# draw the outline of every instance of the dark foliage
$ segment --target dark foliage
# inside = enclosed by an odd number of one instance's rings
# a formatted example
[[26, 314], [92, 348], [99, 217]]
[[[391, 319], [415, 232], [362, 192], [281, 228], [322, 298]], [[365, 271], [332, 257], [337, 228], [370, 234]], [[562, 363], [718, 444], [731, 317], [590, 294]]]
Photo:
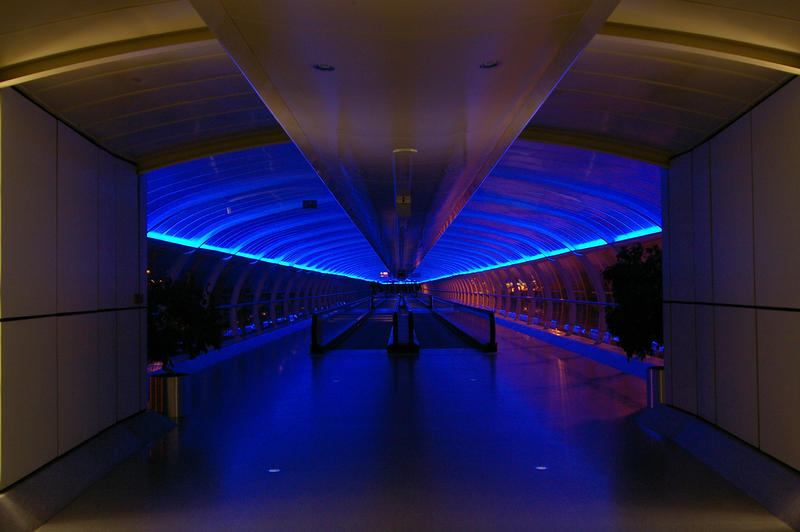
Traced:
[[609, 331], [620, 339], [619, 343], [629, 357], [636, 356], [641, 359], [652, 353], [652, 341], [663, 344], [662, 297], [662, 257], [661, 250], [657, 245], [644, 249], [638, 244], [630, 247], [623, 247], [617, 255], [617, 263], [603, 270], [603, 278], [611, 283], [614, 300], [619, 306], [606, 308], [606, 319]]
[[162, 361], [166, 369], [171, 366], [170, 357], [183, 353], [187, 354], [192, 358], [208, 351], [211, 347], [219, 348], [222, 340], [223, 324], [220, 314], [211, 305], [207, 292], [195, 283], [192, 278], [175, 282], [167, 277], [159, 278], [150, 277], [148, 284], [148, 357], [150, 361]]

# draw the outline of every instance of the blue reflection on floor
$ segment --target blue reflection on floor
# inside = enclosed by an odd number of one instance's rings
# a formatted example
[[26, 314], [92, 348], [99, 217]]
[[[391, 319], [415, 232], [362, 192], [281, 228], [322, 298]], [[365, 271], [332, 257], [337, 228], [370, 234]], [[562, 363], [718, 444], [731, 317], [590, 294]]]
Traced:
[[318, 359], [308, 356], [306, 329], [208, 371], [194, 381], [194, 413], [147, 452], [128, 460], [45, 526], [42, 530], [297, 530], [781, 530], [780, 522], [675, 445], [653, 438], [635, 425], [630, 416], [643, 406], [645, 384], [639, 379], [502, 327], [498, 329], [500, 351], [495, 359], [470, 349], [423, 350], [419, 359], [390, 359], [384, 350], [337, 351]]

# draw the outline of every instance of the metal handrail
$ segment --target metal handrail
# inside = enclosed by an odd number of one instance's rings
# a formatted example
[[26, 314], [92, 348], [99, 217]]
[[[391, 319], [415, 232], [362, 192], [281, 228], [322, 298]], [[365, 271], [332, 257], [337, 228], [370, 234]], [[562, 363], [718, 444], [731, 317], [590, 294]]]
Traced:
[[350, 291], [346, 292], [330, 293], [292, 298], [288, 298], [272, 300], [265, 300], [253, 302], [246, 302], [234, 304], [222, 305], [214, 307], [215, 309], [219, 310], [239, 307], [242, 306], [248, 306], [278, 303], [291, 302], [312, 299], [346, 295], [355, 294], [367, 294], [362, 291]]
[[[479, 345], [483, 349], [488, 352], [497, 352], [496, 333], [496, 321], [494, 312], [488, 310], [470, 306], [451, 300], [429, 294], [431, 297], [431, 311], [463, 334]], [[444, 318], [440, 313], [436, 312], [433, 303], [433, 298], [447, 304], [462, 308], [476, 314], [484, 314], [488, 320], [489, 324], [489, 341], [485, 344], [477, 340], [467, 331], [463, 330], [455, 324]]]
[[429, 292], [434, 292], [451, 293], [476, 295], [490, 297], [499, 297], [517, 299], [566, 303], [572, 303], [603, 306], [610, 306], [615, 307], [619, 305], [615, 303], [594, 301], [553, 298], [549, 298], [537, 296], [525, 296], [506, 294], [499, 294], [479, 292], [457, 291], [452, 290], [428, 289]]
[[[372, 293], [337, 308], [312, 313], [311, 318], [311, 345], [310, 350], [312, 355], [317, 355], [323, 353], [338, 342], [348, 334], [365, 319], [364, 318], [372, 312]], [[369, 301], [368, 309], [363, 313], [354, 319], [352, 323], [348, 325], [336, 334], [336, 336], [325, 343], [322, 342], [322, 320], [325, 316], [344, 311], [351, 307], [364, 303], [365, 301]]]
[[[522, 306], [526, 301], [529, 305], [526, 321], [528, 325], [540, 325], [546, 330], [550, 329], [564, 332], [568, 335], [577, 334], [589, 338], [597, 344], [616, 341], [609, 331], [601, 313], [591, 320], [588, 315], [583, 317], [575, 316], [574, 312], [581, 305], [609, 308], [615, 308], [619, 304], [575, 299], [550, 298], [535, 296], [529, 296], [453, 290], [433, 289], [426, 289], [428, 297], [437, 297], [430, 292], [437, 292], [443, 294], [453, 294], [452, 297], [461, 296], [468, 296], [480, 298], [497, 298], [486, 303], [493, 305], [492, 309], [485, 306], [486, 310], [516, 321], [526, 314]], [[550, 313], [555, 305], [563, 305], [569, 309], [570, 318], [562, 322], [564, 315], [554, 316]], [[544, 318], [532, 315], [539, 312], [530, 307], [539, 301], [546, 306]]]
[[314, 312], [311, 313], [312, 316], [323, 316], [339, 312], [345, 311], [349, 308], [363, 303], [371, 298], [370, 294], [365, 295], [365, 296], [346, 303], [343, 305]]

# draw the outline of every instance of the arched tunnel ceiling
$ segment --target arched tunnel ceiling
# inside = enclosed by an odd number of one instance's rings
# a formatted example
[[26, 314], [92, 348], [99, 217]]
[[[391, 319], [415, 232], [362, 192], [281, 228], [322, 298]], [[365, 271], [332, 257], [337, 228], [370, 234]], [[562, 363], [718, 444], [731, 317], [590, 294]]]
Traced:
[[274, 140], [286, 142], [286, 136], [217, 40], [210, 39], [167, 46], [143, 55], [134, 54], [99, 64], [50, 76], [23, 84], [25, 93], [55, 112], [67, 123], [80, 126], [81, 131], [112, 152], [137, 163], [142, 169], [201, 156], [219, 150], [266, 144]]
[[604, 245], [661, 231], [660, 184], [663, 170], [657, 166], [612, 155], [568, 147], [517, 140], [423, 260], [413, 277], [420, 282], [499, 267]]
[[[0, 87], [12, 86], [109, 151], [135, 163], [143, 171], [244, 148], [288, 141], [288, 136], [231, 59], [189, 0], [83, 0], [79, 3], [56, 0], [0, 3]], [[727, 0], [622, 0], [566, 73], [520, 135], [521, 139], [584, 148], [663, 165], [677, 154], [696, 146], [800, 72], [800, 2], [785, 0], [758, 2]], [[456, 219], [458, 209], [448, 203], [445, 221]], [[433, 263], [422, 261], [418, 277]], [[490, 256], [500, 243], [482, 250]], [[500, 56], [500, 69], [509, 67]]]
[[[483, 3], [419, 0], [401, 2], [333, 3], [310, 0], [192, 0], [195, 7], [272, 112], [392, 272], [400, 278], [413, 271], [453, 217], [460, 210], [615, 7], [619, 0], [494, 0], [489, 10]], [[410, 161], [397, 162], [397, 152], [414, 154]]]
[[[385, 267], [367, 242], [296, 148], [287, 143], [272, 146], [248, 149], [186, 162], [145, 174], [147, 186], [147, 231], [150, 238], [303, 269], [367, 280], [378, 280]], [[316, 208], [304, 208], [304, 200], [316, 201]]]

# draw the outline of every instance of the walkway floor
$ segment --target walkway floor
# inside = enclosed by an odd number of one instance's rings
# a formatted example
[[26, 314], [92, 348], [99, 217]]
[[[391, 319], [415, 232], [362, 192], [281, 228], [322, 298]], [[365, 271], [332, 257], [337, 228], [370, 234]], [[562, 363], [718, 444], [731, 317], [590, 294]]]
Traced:
[[423, 350], [418, 359], [391, 359], [384, 350], [337, 351], [315, 361], [308, 354], [307, 329], [205, 372], [195, 383], [195, 413], [147, 451], [129, 459], [44, 526], [44, 531], [307, 530], [715, 530], [785, 530], [786, 526], [681, 449], [636, 427], [631, 416], [643, 406], [644, 383], [636, 378], [499, 326], [497, 358], [468, 349]]

